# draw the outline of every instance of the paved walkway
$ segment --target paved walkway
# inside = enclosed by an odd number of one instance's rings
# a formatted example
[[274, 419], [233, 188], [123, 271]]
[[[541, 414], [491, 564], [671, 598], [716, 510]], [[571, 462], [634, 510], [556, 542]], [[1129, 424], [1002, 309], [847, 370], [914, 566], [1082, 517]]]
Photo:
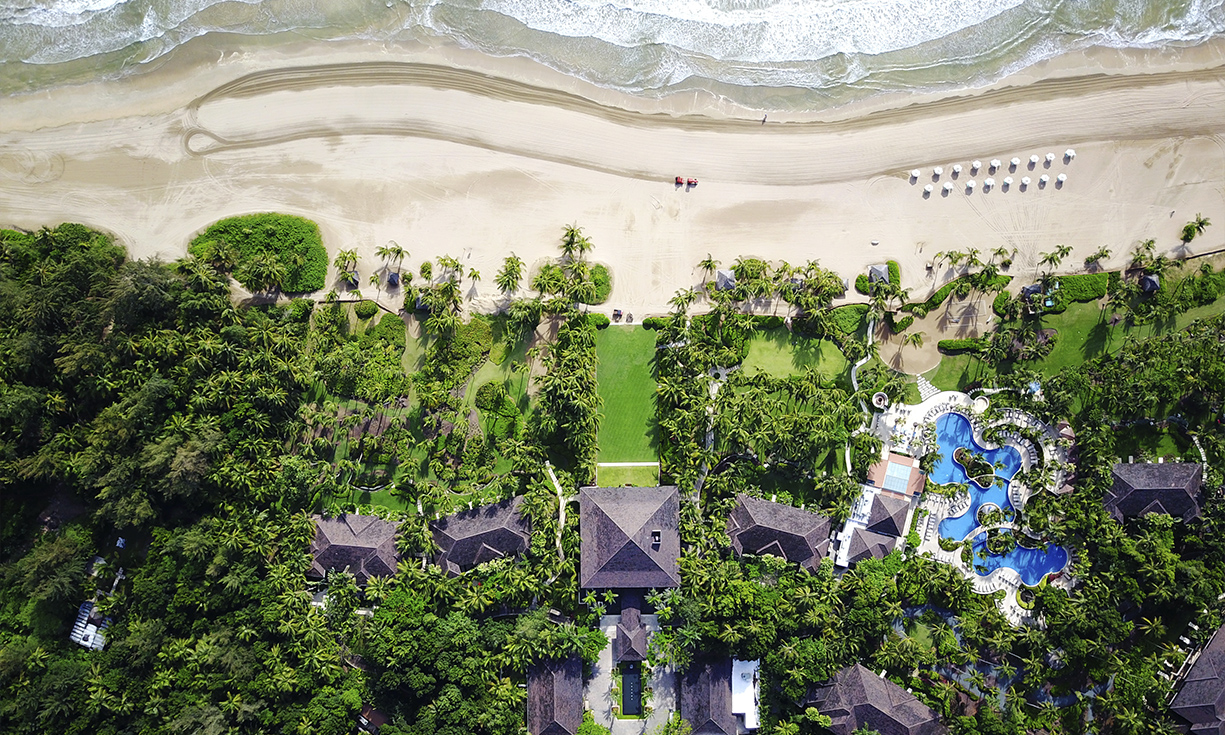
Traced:
[[[612, 735], [643, 735], [659, 730], [667, 721], [673, 711], [678, 711], [677, 682], [675, 671], [670, 667], [658, 667], [653, 670], [649, 680], [643, 682], [644, 688], [648, 686], [653, 690], [650, 704], [652, 711], [650, 715], [642, 719], [617, 719], [612, 712], [613, 699], [611, 694], [615, 667], [612, 660], [612, 646], [610, 642], [600, 653], [585, 688], [584, 695], [587, 708], [593, 712], [595, 722], [609, 728]], [[610, 641], [616, 636], [616, 626], [620, 619], [620, 615], [606, 615], [601, 618], [600, 627]], [[649, 635], [660, 629], [657, 615], [642, 615], [641, 620]]]

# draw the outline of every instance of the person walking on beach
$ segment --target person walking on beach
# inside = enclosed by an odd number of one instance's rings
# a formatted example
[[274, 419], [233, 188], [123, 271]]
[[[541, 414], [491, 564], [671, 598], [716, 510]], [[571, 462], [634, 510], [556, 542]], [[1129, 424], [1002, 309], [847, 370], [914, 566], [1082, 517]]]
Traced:
[[762, 124], [764, 125], [766, 121], [767, 117], [767, 115], [765, 114], [763, 114]]

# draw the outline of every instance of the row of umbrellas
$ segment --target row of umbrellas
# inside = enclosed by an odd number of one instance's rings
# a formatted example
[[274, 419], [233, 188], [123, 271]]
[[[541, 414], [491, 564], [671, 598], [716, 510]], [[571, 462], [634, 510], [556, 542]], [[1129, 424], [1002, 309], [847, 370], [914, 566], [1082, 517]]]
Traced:
[[[998, 159], [992, 159], [989, 163], [988, 173], [994, 173], [1002, 168], [1002, 162]], [[1077, 156], [1074, 149], [1069, 148], [1064, 153], [1064, 162], [1069, 163]], [[982, 168], [982, 161], [975, 160], [970, 163], [970, 173], [974, 174]], [[1015, 157], [1010, 160], [1010, 171], [1015, 171], [1022, 163], [1020, 158]], [[1035, 153], [1029, 158], [1030, 168], [1035, 167], [1042, 159]], [[935, 166], [933, 170], [933, 177], [938, 178], [945, 172], [942, 166]], [[922, 171], [916, 168], [911, 171], [911, 180], [915, 181], [922, 176]], [[953, 175], [961, 174], [963, 167], [959, 164], [954, 164], [951, 168]], [[1047, 153], [1045, 159], [1048, 165], [1054, 162], [1056, 158], [1055, 153]], [[1005, 179], [1006, 183], [1011, 183], [1011, 179]]]
[[[984, 191], [996, 186], [995, 178], [987, 178], [983, 183]], [[1050, 179], [1049, 175], [1043, 174], [1038, 179], [1039, 187], [1044, 187], [1049, 183]], [[1067, 181], [1066, 174], [1060, 173], [1055, 178], [1057, 185], [1061, 185]], [[1013, 177], [1005, 177], [1002, 183], [1005, 188], [1012, 186], [1014, 182]], [[1031, 177], [1022, 177], [1020, 183], [1023, 189], [1031, 184]], [[943, 191], [951, 191], [955, 188], [953, 182], [944, 182]], [[965, 185], [966, 189], [972, 191], [976, 186], [975, 180], [968, 180]], [[934, 189], [932, 184], [926, 184], [923, 191], [930, 194]]]

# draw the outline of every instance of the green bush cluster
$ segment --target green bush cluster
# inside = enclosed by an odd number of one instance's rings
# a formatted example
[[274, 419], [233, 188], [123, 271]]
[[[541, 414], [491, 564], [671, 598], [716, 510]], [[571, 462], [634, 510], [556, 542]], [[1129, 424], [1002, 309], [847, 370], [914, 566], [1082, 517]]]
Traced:
[[900, 266], [894, 259], [886, 261], [890, 283], [895, 286], [900, 286], [901, 281], [900, 272]]
[[296, 298], [291, 301], [288, 312], [291, 320], [297, 322], [305, 322], [309, 320], [313, 312], [315, 305], [314, 300], [303, 298]]
[[896, 317], [894, 312], [886, 312], [884, 318], [887, 325], [893, 333], [900, 333], [912, 326], [915, 318], [913, 315], [908, 315], [899, 320]]
[[394, 314], [384, 313], [378, 323], [363, 333], [362, 338], [363, 342], [383, 342], [402, 351], [406, 344], [406, 327], [402, 318]]
[[985, 293], [1004, 290], [1013, 278], [1007, 275], [1000, 275], [990, 276], [984, 273], [977, 273], [961, 276], [948, 282], [925, 301], [908, 303], [901, 306], [901, 310], [913, 312], [920, 317], [924, 316], [940, 306], [956, 289], [965, 287], [958, 284], [964, 280], [968, 280], [978, 291]]
[[369, 319], [379, 312], [379, 306], [374, 300], [364, 300], [354, 305], [354, 312], [359, 319]]
[[1105, 273], [1085, 274], [1060, 276], [1057, 280], [1059, 287], [1057, 295], [1061, 298], [1071, 302], [1082, 303], [1088, 303], [1104, 297], [1107, 293], [1109, 282], [1109, 274]]
[[779, 328], [783, 325], [783, 318], [776, 315], [758, 315], [754, 319], [758, 329], [767, 331]]
[[645, 329], [652, 330], [667, 328], [670, 323], [670, 317], [648, 317], [642, 321], [642, 325]]
[[856, 276], [854, 287], [857, 292], [864, 295], [870, 295], [871, 285], [869, 277], [865, 274], [860, 274]]
[[1010, 297], [1007, 292], [999, 292], [993, 301], [992, 308], [993, 312], [998, 316], [1005, 319], [1008, 316], [1007, 307]]
[[260, 213], [229, 218], [216, 222], [191, 241], [188, 249], [190, 254], [205, 260], [213, 259], [222, 247], [231, 248], [236, 258], [230, 266], [239, 282], [250, 288], [244, 280], [245, 266], [259, 256], [272, 256], [284, 269], [285, 276], [279, 289], [288, 293], [317, 291], [324, 288], [328, 265], [327, 253], [322, 243], [318, 226], [310, 220], [296, 216], [273, 213]]
[[611, 325], [611, 321], [607, 315], [600, 313], [591, 313], [587, 315], [589, 323], [597, 329], [604, 329]]
[[608, 299], [611, 293], [611, 277], [608, 268], [601, 264], [592, 265], [590, 277], [595, 289], [594, 296], [589, 303], [593, 305], [605, 303]]
[[989, 344], [989, 340], [981, 338], [969, 338], [967, 339], [956, 339], [940, 340], [938, 343], [938, 349], [947, 354], [956, 354], [968, 352], [978, 352], [984, 349]]
[[869, 307], [864, 304], [853, 304], [836, 308], [831, 311], [835, 328], [844, 335], [850, 335], [855, 333], [863, 326]]

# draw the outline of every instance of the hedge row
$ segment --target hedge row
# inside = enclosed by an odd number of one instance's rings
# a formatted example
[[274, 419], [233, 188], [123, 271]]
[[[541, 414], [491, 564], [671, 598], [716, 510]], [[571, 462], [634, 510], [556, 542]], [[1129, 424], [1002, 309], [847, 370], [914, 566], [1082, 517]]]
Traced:
[[989, 340], [982, 338], [970, 338], [968, 339], [958, 339], [940, 340], [938, 343], [938, 349], [947, 354], [956, 354], [968, 352], [978, 352], [984, 349], [989, 344]]
[[900, 286], [900, 265], [893, 260], [886, 261], [890, 283], [895, 286]]
[[906, 330], [913, 324], [915, 317], [912, 315], [908, 315], [897, 321], [894, 312], [886, 312], [885, 317], [885, 322], [893, 333], [900, 333]]
[[235, 250], [237, 258], [234, 268], [235, 277], [242, 283], [245, 264], [257, 256], [266, 254], [274, 257], [285, 270], [286, 275], [279, 289], [287, 294], [321, 290], [325, 284], [328, 266], [327, 252], [322, 243], [318, 226], [310, 220], [296, 216], [273, 213], [260, 213], [229, 218], [216, 222], [191, 241], [188, 250], [194, 256], [206, 258], [216, 245], [224, 243]]
[[832, 312], [834, 326], [842, 333], [848, 335], [856, 333], [863, 324], [869, 309], [867, 304], [853, 304], [834, 308]]
[[[900, 310], [917, 312], [919, 316], [924, 316], [931, 311], [939, 307], [948, 296], [957, 288], [957, 284], [964, 279], [976, 279], [976, 275], [964, 275], [948, 282], [925, 301], [908, 303], [901, 306]], [[984, 292], [1003, 290], [1011, 281], [1013, 277], [1006, 275], [998, 275], [984, 283], [980, 283], [978, 290]]]
[[1057, 280], [1059, 287], [1058, 291], [1063, 298], [1071, 302], [1084, 303], [1095, 301], [1106, 295], [1109, 283], [1109, 273], [1101, 273], [1060, 276]]
[[1007, 318], [1007, 313], [1006, 308], [1010, 298], [1007, 292], [1000, 292], [994, 299], [992, 307], [994, 313], [1001, 318]]

